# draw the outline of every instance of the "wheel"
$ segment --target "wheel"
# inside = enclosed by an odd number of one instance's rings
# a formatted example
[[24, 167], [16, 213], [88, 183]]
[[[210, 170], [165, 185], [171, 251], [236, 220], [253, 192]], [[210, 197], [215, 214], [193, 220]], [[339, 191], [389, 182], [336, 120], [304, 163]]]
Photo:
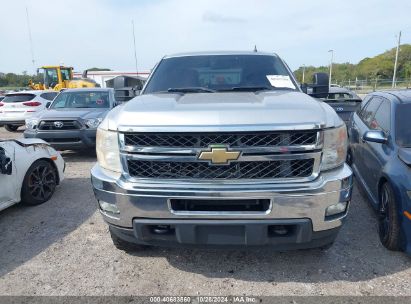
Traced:
[[120, 250], [127, 252], [131, 252], [136, 251], [143, 250], [147, 248], [148, 248], [148, 246], [140, 245], [126, 241], [117, 236], [112, 230], [110, 226], [109, 229], [109, 230], [112, 241], [115, 247]]
[[19, 126], [15, 125], [13, 125], [7, 124], [9, 125], [4, 125], [4, 127], [7, 131], [12, 132], [14, 132], [18, 130]]
[[331, 243], [324, 245], [320, 247], [320, 250], [325, 251], [333, 247], [334, 243], [335, 242], [331, 242]]
[[29, 205], [38, 205], [43, 203], [49, 200], [52, 196], [55, 190], [57, 183], [57, 173], [54, 167], [48, 161], [42, 160], [38, 160], [31, 165], [26, 174], [23, 181], [22, 189], [21, 193], [22, 203]]
[[400, 230], [397, 206], [395, 199], [394, 193], [389, 183], [384, 183], [381, 188], [380, 195], [379, 218], [379, 235], [381, 242], [386, 248], [390, 250], [397, 251], [400, 249]]

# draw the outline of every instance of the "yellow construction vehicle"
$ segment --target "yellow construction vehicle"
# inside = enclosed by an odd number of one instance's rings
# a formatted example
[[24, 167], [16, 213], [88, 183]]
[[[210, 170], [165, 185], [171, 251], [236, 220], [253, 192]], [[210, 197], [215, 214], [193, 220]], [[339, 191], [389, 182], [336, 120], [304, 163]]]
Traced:
[[[38, 69], [38, 73], [43, 73], [44, 78], [43, 83], [38, 83], [34, 84], [30, 79], [29, 87], [34, 90], [39, 90], [52, 89], [58, 91], [67, 88], [81, 88], [100, 87], [94, 80], [84, 77], [85, 78], [75, 79], [73, 77], [73, 67], [57, 66], [44, 66]], [[82, 74], [87, 76], [87, 71]]]

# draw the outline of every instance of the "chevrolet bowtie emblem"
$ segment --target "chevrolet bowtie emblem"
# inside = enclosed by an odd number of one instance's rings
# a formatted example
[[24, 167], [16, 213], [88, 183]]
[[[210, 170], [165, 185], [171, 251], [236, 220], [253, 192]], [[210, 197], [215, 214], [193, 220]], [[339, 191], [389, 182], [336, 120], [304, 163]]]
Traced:
[[212, 147], [211, 150], [205, 151], [203, 151], [199, 154], [198, 159], [202, 160], [206, 160], [210, 162], [212, 164], [216, 164], [225, 165], [230, 163], [230, 161], [237, 160], [239, 157], [241, 152], [237, 151], [229, 151], [228, 152], [227, 147]]

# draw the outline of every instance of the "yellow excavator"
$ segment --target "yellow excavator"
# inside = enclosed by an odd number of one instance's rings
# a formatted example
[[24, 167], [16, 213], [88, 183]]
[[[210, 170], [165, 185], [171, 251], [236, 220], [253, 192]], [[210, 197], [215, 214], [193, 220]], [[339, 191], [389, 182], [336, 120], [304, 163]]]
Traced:
[[44, 66], [38, 69], [38, 73], [43, 73], [43, 83], [33, 83], [31, 79], [29, 82], [29, 87], [34, 90], [42, 90], [51, 89], [57, 91], [68, 88], [83, 88], [100, 87], [94, 80], [87, 78], [87, 69], [83, 74], [83, 78], [77, 79], [73, 79], [73, 68], [64, 66]]

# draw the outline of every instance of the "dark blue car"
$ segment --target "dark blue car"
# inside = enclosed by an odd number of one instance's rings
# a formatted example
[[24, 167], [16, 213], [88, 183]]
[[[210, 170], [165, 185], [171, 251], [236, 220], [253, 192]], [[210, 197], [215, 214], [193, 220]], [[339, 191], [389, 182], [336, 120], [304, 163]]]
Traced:
[[391, 250], [404, 250], [411, 255], [411, 90], [399, 90], [395, 91], [375, 92], [366, 96], [359, 109], [353, 115], [348, 125], [350, 141], [348, 160], [352, 167], [358, 182], [365, 190], [373, 206], [377, 210], [379, 218], [379, 234], [382, 245]]

